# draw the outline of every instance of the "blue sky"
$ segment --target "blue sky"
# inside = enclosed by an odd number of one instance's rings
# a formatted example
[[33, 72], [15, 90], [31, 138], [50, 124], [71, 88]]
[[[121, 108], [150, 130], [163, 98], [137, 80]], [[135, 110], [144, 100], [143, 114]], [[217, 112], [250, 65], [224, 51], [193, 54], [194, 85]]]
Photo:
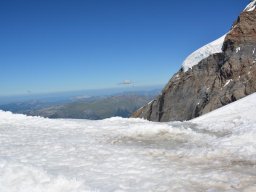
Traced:
[[26, 94], [28, 90], [34, 93], [43, 93], [73, 90], [111, 88], [116, 86], [124, 80], [132, 80], [139, 86], [165, 84], [180, 67], [186, 56], [196, 49], [226, 33], [230, 28], [233, 22], [249, 1], [241, 0], [216, 0], [212, 1], [200, 0], [193, 1], [188, 0], [76, 0], [1, 0], [0, 5], [0, 95]]

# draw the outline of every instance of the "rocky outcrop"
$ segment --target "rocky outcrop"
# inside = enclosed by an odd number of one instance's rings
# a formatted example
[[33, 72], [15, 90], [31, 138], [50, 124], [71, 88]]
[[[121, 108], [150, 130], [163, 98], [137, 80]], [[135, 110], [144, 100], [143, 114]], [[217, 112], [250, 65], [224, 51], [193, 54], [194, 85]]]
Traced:
[[186, 71], [183, 68], [173, 76], [157, 98], [147, 105], [135, 112], [132, 117], [137, 117], [147, 119], [153, 121], [176, 121], [189, 120], [209, 112], [246, 96], [256, 91], [256, 9], [255, 8], [245, 9], [240, 15], [225, 38], [222, 49], [222, 52], [213, 54], [202, 60], [190, 69]]

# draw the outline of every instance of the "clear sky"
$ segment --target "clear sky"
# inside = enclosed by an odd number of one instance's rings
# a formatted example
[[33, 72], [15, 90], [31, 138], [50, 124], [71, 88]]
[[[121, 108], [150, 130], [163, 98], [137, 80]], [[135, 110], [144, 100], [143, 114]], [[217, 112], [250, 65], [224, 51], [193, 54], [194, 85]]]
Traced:
[[165, 84], [180, 67], [186, 56], [196, 49], [228, 32], [233, 22], [250, 0], [194, 0], [100, 0], [0, 0], [0, 95], [26, 94], [28, 90], [34, 93], [41, 93], [86, 89], [110, 88], [115, 87], [124, 80], [134, 81], [138, 85], [148, 85]]

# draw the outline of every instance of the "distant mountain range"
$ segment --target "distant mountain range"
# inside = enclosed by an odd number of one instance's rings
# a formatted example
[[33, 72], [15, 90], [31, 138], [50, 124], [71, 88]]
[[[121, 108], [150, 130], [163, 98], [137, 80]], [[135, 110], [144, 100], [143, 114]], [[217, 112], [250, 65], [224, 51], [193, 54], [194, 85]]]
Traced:
[[142, 106], [145, 105], [155, 98], [156, 95], [160, 93], [160, 89], [146, 90], [130, 92], [124, 92], [116, 94], [110, 95], [86, 97], [79, 96], [73, 97], [69, 100], [64, 100], [62, 99], [53, 101], [52, 99], [48, 100], [43, 99], [43, 100], [38, 99], [30, 100], [19, 102], [14, 102], [6, 104], [0, 105], [0, 110], [10, 111], [14, 113], [19, 113], [34, 116], [39, 116], [51, 118], [63, 118], [86, 119], [97, 120], [117, 116], [124, 117], [128, 117], [136, 110]]

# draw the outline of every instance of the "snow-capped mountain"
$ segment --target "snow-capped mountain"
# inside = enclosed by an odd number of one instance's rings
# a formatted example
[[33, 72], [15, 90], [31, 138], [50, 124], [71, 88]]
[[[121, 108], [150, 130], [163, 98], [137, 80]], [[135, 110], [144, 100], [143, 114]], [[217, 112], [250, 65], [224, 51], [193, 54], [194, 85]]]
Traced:
[[[194, 66], [198, 64], [199, 62], [213, 54], [222, 52], [222, 49], [226, 35], [226, 34], [216, 40], [200, 48], [188, 56], [184, 61], [182, 65], [182, 67], [185, 72], [192, 68]], [[256, 6], [256, 0], [254, 0], [243, 10], [249, 12], [254, 10]]]
[[151, 103], [136, 111], [133, 116], [155, 121], [188, 120], [202, 115], [256, 92], [256, 8], [255, 10], [256, 2], [255, 0], [249, 4], [239, 16], [237, 20], [227, 34], [209, 44], [204, 46], [191, 54], [185, 60], [180, 71], [175, 74], [167, 84], [160, 95]]
[[255, 180], [256, 164], [256, 121], [255, 117], [256, 111], [256, 93], [245, 98], [189, 122], [154, 123], [139, 119], [131, 119], [113, 118], [99, 121], [85, 120], [54, 120], [13, 114], [9, 112], [0, 111], [0, 192], [81, 192], [90, 191], [105, 192], [122, 191], [126, 192], [137, 191], [143, 192], [154, 191], [188, 191], [192, 192], [205, 191], [237, 191], [252, 192], [256, 191]]

